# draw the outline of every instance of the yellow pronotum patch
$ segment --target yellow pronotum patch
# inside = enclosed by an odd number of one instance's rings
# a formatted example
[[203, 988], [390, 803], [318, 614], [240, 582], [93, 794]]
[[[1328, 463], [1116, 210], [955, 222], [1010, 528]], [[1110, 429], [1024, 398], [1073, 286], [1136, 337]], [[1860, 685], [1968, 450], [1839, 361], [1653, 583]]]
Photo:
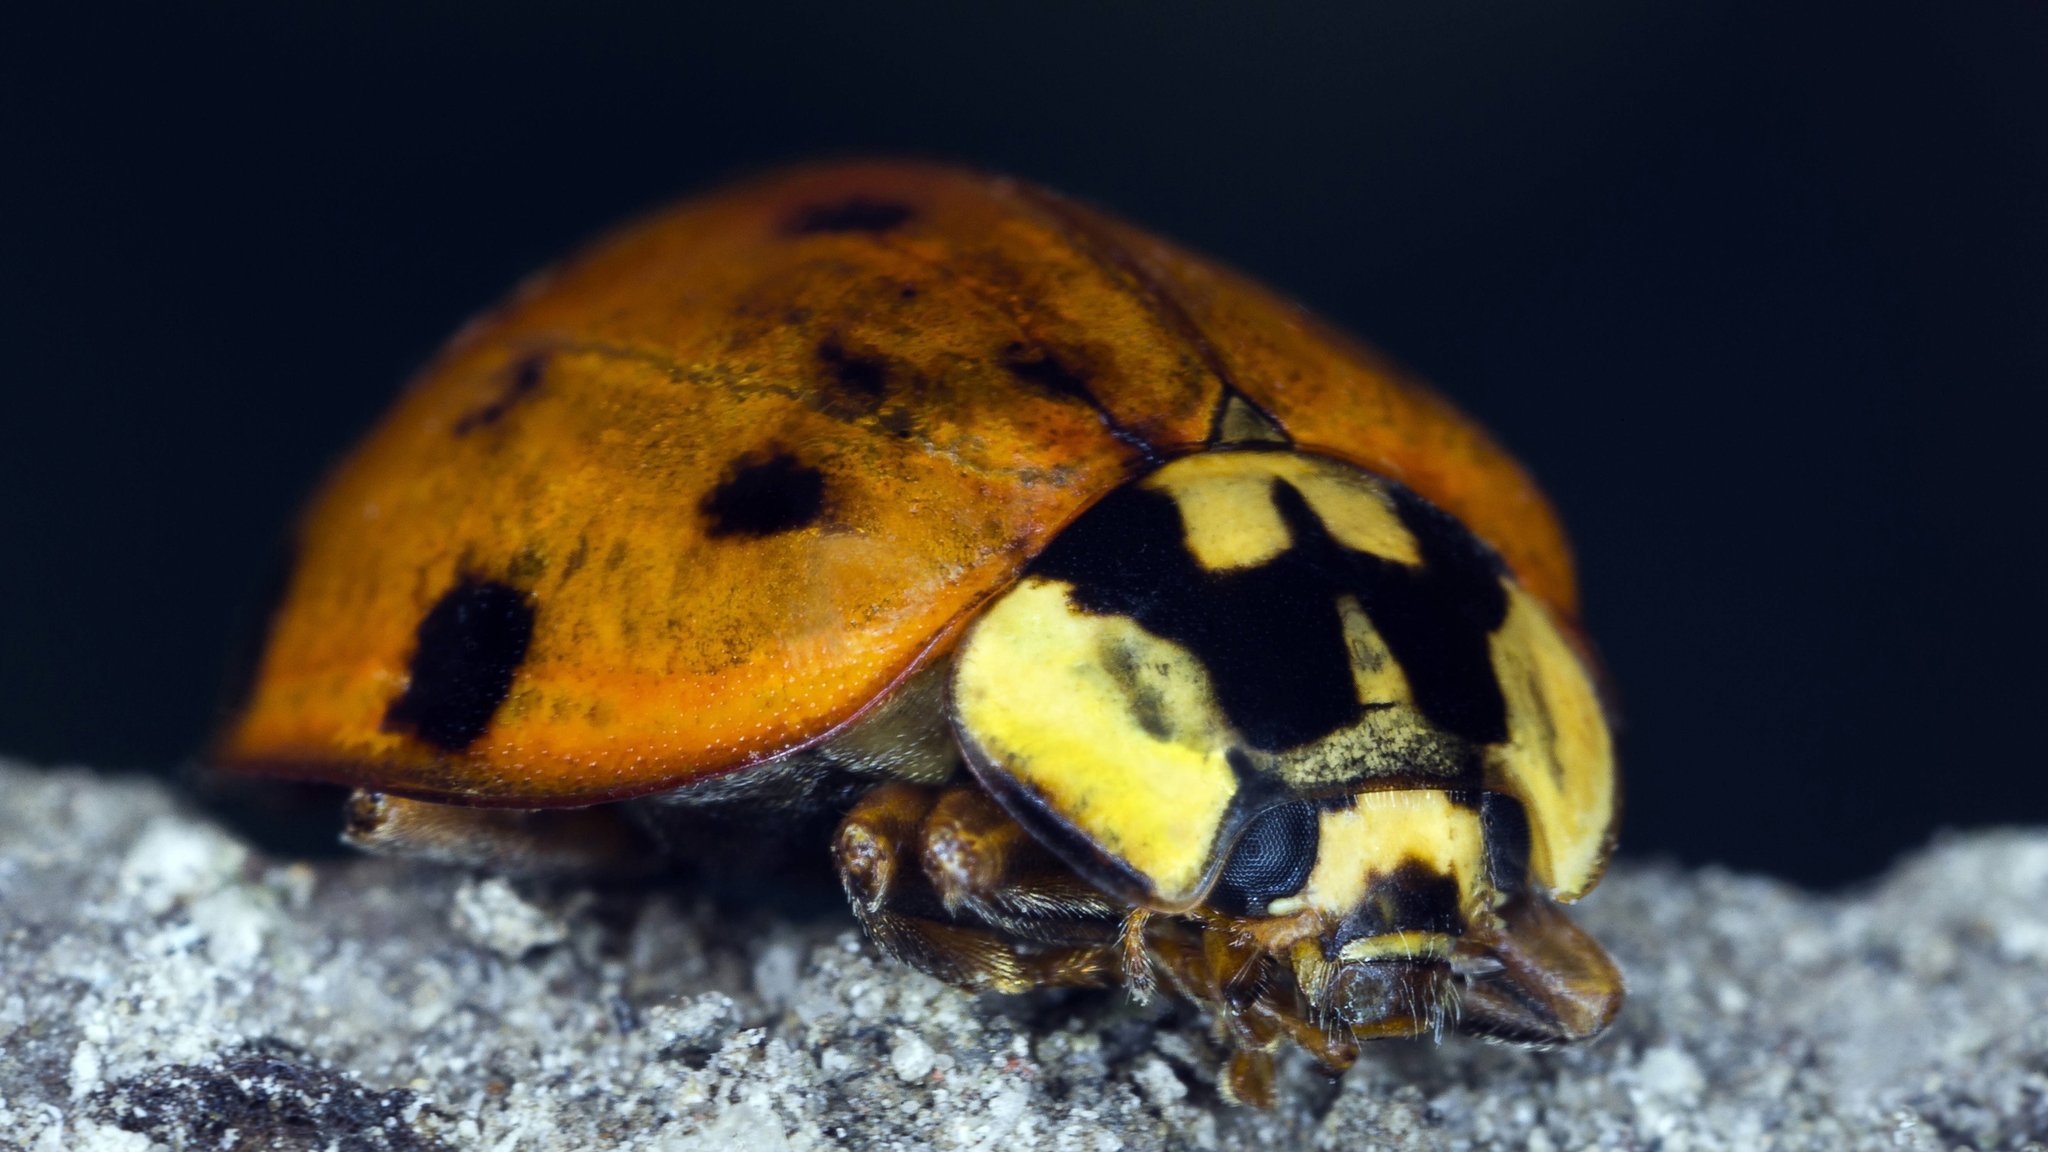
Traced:
[[1615, 813], [1615, 767], [1611, 738], [1598, 697], [1582, 660], [1562, 636], [1538, 600], [1511, 584], [1508, 618], [1493, 638], [1493, 660], [1508, 707], [1509, 741], [1489, 750], [1489, 786], [1517, 797], [1525, 807], [1531, 828], [1531, 874], [1560, 900], [1576, 900], [1597, 881]]
[[1225, 755], [1232, 741], [1201, 664], [1186, 650], [1147, 632], [1125, 616], [1081, 614], [1070, 606], [1065, 583], [1033, 578], [1018, 585], [991, 607], [961, 651], [954, 683], [956, 716], [988, 762], [1036, 793], [1099, 847], [1147, 878], [1161, 907], [1183, 907], [1197, 899], [1216, 838], [1237, 788]]
[[1227, 470], [1207, 469], [1198, 486], [1173, 480], [1195, 461], [1263, 461], [1263, 456], [1220, 454], [1190, 458], [1149, 477], [1144, 486], [1172, 494], [1181, 513], [1185, 542], [1200, 566], [1211, 571], [1248, 568], [1266, 563], [1286, 551], [1293, 544], [1292, 535], [1272, 501], [1272, 473], [1264, 468], [1238, 466]]
[[1420, 563], [1416, 543], [1387, 501], [1379, 482], [1357, 469], [1319, 457], [1291, 452], [1213, 452], [1180, 459], [1145, 479], [1144, 486], [1171, 494], [1180, 511], [1187, 548], [1204, 568], [1213, 571], [1250, 567], [1273, 560], [1294, 543], [1273, 499], [1274, 481], [1283, 479], [1295, 488], [1336, 540], [1347, 547], [1406, 564]]

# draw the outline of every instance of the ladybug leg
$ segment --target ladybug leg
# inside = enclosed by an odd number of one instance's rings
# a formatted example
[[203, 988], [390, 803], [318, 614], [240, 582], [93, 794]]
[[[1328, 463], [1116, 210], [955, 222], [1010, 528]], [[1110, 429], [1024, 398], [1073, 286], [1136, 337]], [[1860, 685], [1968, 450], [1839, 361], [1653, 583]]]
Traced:
[[923, 825], [941, 800], [941, 789], [892, 781], [870, 789], [841, 822], [834, 844], [834, 860], [854, 911], [873, 940], [891, 954], [937, 978], [964, 987], [1015, 993], [1043, 986], [1100, 986], [1112, 982], [1115, 967], [1101, 947], [1034, 947], [1035, 941], [1013, 935], [999, 925], [978, 921], [967, 908], [956, 919], [927, 878], [922, 863]]
[[906, 846], [912, 842], [936, 795], [933, 789], [893, 781], [868, 789], [841, 821], [833, 844], [834, 863], [855, 912], [866, 924], [907, 905], [917, 896], [914, 865], [906, 868]]
[[1156, 917], [1145, 942], [1155, 969], [1166, 988], [1213, 1015], [1215, 1037], [1228, 1053], [1217, 1088], [1229, 1103], [1269, 1108], [1275, 1099], [1273, 1052], [1284, 1036], [1270, 1012], [1259, 1010], [1258, 994], [1264, 981], [1258, 957], [1252, 958], [1252, 971], [1231, 962], [1229, 941], [1215, 929], [1176, 923], [1161, 925]]
[[1274, 1054], [1285, 1040], [1290, 1040], [1317, 1059], [1326, 1074], [1335, 1077], [1351, 1067], [1357, 1060], [1359, 1045], [1347, 1028], [1326, 1026], [1303, 1015], [1296, 1004], [1284, 1002], [1278, 997], [1263, 998], [1240, 1015], [1238, 1027], [1253, 1042], [1232, 1052], [1221, 1086], [1227, 1098], [1237, 1102], [1268, 1108], [1273, 1098]]
[[641, 831], [614, 806], [536, 811], [476, 808], [419, 801], [358, 789], [349, 798], [342, 840], [364, 851], [523, 875], [597, 874], [620, 877], [651, 871], [660, 858]]
[[919, 834], [921, 865], [926, 879], [950, 914], [998, 926], [1014, 935], [1059, 944], [1105, 945], [1113, 940], [1126, 909], [1114, 903], [1067, 868], [977, 787], [951, 787], [942, 791], [924, 819]]
[[1196, 927], [1169, 923], [1147, 934], [1147, 949], [1164, 982], [1174, 992], [1214, 1014], [1216, 1036], [1229, 1052], [1218, 1088], [1229, 1102], [1267, 1108], [1274, 1100], [1274, 1051], [1290, 1040], [1309, 1051], [1332, 1073], [1341, 1072], [1355, 1062], [1358, 1048], [1347, 1029], [1330, 1029], [1308, 1015], [1305, 1003], [1288, 980], [1274, 978], [1276, 960], [1253, 940], [1225, 925], [1209, 924]]

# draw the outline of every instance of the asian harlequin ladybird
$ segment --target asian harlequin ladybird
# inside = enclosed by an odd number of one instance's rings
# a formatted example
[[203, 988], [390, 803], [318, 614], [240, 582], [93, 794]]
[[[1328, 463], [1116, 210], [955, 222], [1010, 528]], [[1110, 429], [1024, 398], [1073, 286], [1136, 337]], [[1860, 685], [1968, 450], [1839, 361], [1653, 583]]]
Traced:
[[830, 807], [840, 818], [832, 853], [857, 917], [887, 952], [958, 985], [1014, 991], [1050, 985], [1157, 987], [1207, 1008], [1230, 1054], [1224, 1086], [1237, 1100], [1268, 1101], [1274, 1048], [1291, 1039], [1341, 1069], [1362, 1039], [1455, 1030], [1531, 1045], [1584, 1040], [1606, 1027], [1623, 995], [1612, 961], [1556, 909], [1595, 884], [1610, 846], [1616, 791], [1609, 731], [1577, 624], [1572, 565], [1555, 516], [1522, 469], [1449, 404], [1252, 283], [1108, 217], [1027, 184], [932, 166], [871, 163], [797, 169], [706, 196], [627, 227], [540, 278], [454, 339], [312, 503], [249, 698], [217, 746], [225, 766], [354, 785], [352, 838], [370, 847], [509, 866], [631, 858], [629, 831], [710, 804], [794, 826], [794, 810]]

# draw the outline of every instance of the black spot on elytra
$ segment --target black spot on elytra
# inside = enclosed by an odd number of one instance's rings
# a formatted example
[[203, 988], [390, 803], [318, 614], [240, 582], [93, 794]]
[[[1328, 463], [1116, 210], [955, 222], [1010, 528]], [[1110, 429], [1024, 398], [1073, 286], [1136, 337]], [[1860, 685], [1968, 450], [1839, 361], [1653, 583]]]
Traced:
[[527, 594], [507, 584], [465, 577], [437, 601], [419, 625], [407, 689], [385, 710], [384, 729], [405, 732], [443, 751], [458, 752], [470, 746], [485, 731], [509, 692], [515, 673], [526, 655], [533, 631], [534, 609]]
[[1417, 859], [1406, 858], [1390, 873], [1371, 877], [1364, 898], [1325, 942], [1326, 954], [1334, 957], [1346, 943], [1401, 931], [1462, 935], [1464, 928], [1460, 891], [1455, 878], [1439, 872]]
[[603, 570], [607, 573], [614, 573], [623, 568], [629, 558], [631, 551], [626, 541], [622, 539], [615, 541], [608, 550], [603, 561]]
[[1087, 375], [1041, 348], [1036, 348], [1014, 341], [1004, 348], [1001, 364], [1015, 377], [1029, 384], [1068, 398], [1076, 399], [1099, 411], [1103, 406], [1091, 391]]
[[1147, 459], [1156, 458], [1156, 453], [1151, 444], [1121, 424], [1093, 390], [1089, 372], [1066, 357], [1059, 356], [1047, 349], [1013, 341], [1004, 348], [999, 359], [1001, 364], [1013, 377], [1027, 385], [1063, 398], [1078, 401], [1093, 410], [1111, 435], [1135, 448]]
[[534, 587], [545, 574], [549, 563], [547, 551], [539, 545], [529, 544], [520, 549], [505, 566], [505, 573], [510, 583], [523, 587]]
[[369, 1089], [346, 1074], [318, 1066], [288, 1044], [258, 1041], [213, 1062], [162, 1066], [100, 1088], [88, 1101], [94, 1116], [122, 1130], [144, 1134], [157, 1144], [193, 1148], [273, 1149], [286, 1152], [332, 1149], [349, 1152], [428, 1152], [449, 1147], [412, 1127], [422, 1107], [412, 1091]]
[[806, 465], [786, 450], [776, 449], [742, 458], [731, 467], [714, 490], [705, 497], [699, 506], [708, 523], [707, 534], [713, 538], [738, 536], [763, 537], [798, 529], [814, 523], [824, 514], [824, 477], [818, 469]]
[[857, 408], [870, 411], [882, 401], [888, 389], [889, 365], [881, 357], [852, 353], [835, 337], [824, 340], [818, 346], [818, 359], [824, 370], [823, 383], [827, 391], [845, 399]]
[[579, 533], [574, 547], [565, 561], [560, 574], [560, 581], [565, 583], [586, 565], [589, 555], [589, 541], [587, 533]]
[[1336, 604], [1341, 595], [1355, 596], [1408, 678], [1418, 711], [1437, 728], [1480, 745], [1506, 737], [1505, 702], [1491, 664], [1488, 638], [1504, 619], [1506, 603], [1498, 561], [1456, 522], [1395, 485], [1396, 506], [1417, 539], [1423, 563], [1415, 567], [1341, 547], [1292, 486], [1276, 480], [1272, 499], [1291, 532], [1291, 548], [1266, 564], [1217, 572], [1205, 570], [1186, 548], [1180, 513], [1171, 495], [1131, 484], [1112, 493], [1065, 530], [1032, 565], [1032, 573], [1069, 583], [1072, 603], [1085, 612], [1130, 616], [1150, 632], [1191, 650], [1206, 667], [1223, 710], [1251, 746], [1271, 752], [1296, 747], [1357, 723], [1363, 714]]
[[460, 416], [453, 426], [454, 435], [465, 436], [481, 428], [496, 424], [513, 408], [536, 393], [546, 377], [547, 356], [543, 353], [536, 353], [522, 359], [514, 365], [500, 394], [489, 402]]
[[918, 434], [918, 420], [909, 407], [897, 406], [882, 410], [877, 417], [877, 423], [882, 429], [898, 439], [910, 439]]
[[855, 195], [837, 202], [804, 206], [792, 215], [784, 229], [790, 236], [824, 233], [862, 233], [879, 234], [894, 230], [912, 219], [916, 214], [913, 208], [903, 203]]
[[1272, 807], [1252, 819], [1243, 829], [1209, 897], [1208, 904], [1229, 916], [1261, 916], [1270, 902], [1298, 893], [1314, 869], [1319, 847], [1318, 807], [1309, 801], [1296, 801]]

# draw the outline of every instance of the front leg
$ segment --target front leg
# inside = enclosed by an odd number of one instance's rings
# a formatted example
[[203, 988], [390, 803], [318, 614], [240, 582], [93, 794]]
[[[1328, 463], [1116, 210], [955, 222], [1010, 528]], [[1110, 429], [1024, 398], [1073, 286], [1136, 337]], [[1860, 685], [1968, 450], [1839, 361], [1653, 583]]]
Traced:
[[1315, 1056], [1332, 1075], [1344, 1071], [1356, 1061], [1359, 1046], [1347, 1027], [1331, 1028], [1312, 1014], [1285, 969], [1257, 940], [1224, 917], [1200, 922], [1154, 916], [1145, 931], [1144, 950], [1166, 986], [1182, 998], [1211, 1012], [1215, 1036], [1229, 1054], [1218, 1086], [1227, 1101], [1264, 1108], [1273, 1104], [1275, 1088], [1274, 1053], [1289, 1040]]
[[[891, 954], [937, 978], [964, 987], [1015, 993], [1038, 987], [1101, 987], [1115, 982], [1114, 926], [1099, 940], [1077, 939], [1069, 922], [1007, 910], [1038, 906], [1069, 911], [1072, 906], [1062, 899], [1029, 897], [1015, 884], [1003, 883], [988, 891], [935, 887], [927, 868], [936, 830], [942, 858], [958, 843], [953, 815], [968, 807], [954, 797], [973, 790], [887, 782], [870, 789], [841, 822], [834, 844], [834, 861], [854, 911], [872, 939]], [[976, 875], [1013, 876], [1004, 850], [1023, 847], [1003, 835], [971, 838], [976, 855], [967, 868]]]
[[1058, 944], [1108, 944], [1129, 909], [1111, 900], [1057, 859], [979, 788], [953, 786], [938, 793], [918, 833], [921, 868], [926, 879], [950, 915], [996, 926], [1013, 935]]

